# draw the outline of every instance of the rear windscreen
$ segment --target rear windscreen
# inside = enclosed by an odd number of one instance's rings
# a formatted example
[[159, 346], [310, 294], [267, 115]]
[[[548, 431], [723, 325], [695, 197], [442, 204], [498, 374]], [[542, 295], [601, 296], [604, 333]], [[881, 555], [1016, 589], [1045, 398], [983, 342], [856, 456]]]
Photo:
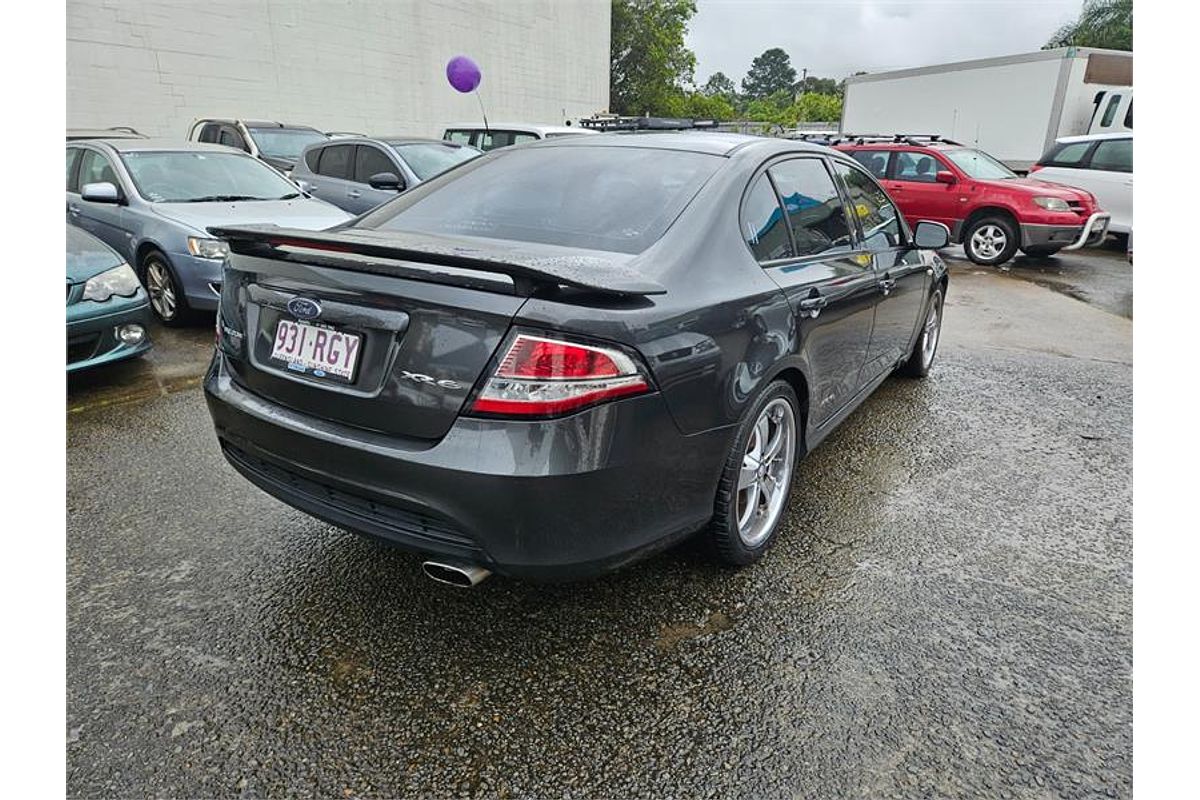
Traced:
[[708, 178], [724, 163], [721, 157], [698, 153], [644, 148], [600, 147], [536, 147], [499, 151], [493, 155], [464, 165], [443, 178], [415, 189], [360, 220], [355, 227], [513, 240], [634, 254], [644, 250], [659, 239]]

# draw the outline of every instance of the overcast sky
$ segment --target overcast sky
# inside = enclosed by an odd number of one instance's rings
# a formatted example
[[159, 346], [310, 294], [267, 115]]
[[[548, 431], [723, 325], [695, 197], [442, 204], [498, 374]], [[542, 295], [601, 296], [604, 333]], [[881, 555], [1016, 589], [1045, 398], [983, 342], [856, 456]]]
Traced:
[[811, 76], [841, 78], [860, 70], [872, 72], [1034, 51], [1039, 49], [1059, 26], [1078, 17], [1083, 0], [717, 0], [700, 0], [686, 41], [697, 57], [696, 82], [701, 86], [714, 72], [721, 71], [740, 84], [753, 58], [773, 46], [786, 50], [798, 75], [805, 66]]

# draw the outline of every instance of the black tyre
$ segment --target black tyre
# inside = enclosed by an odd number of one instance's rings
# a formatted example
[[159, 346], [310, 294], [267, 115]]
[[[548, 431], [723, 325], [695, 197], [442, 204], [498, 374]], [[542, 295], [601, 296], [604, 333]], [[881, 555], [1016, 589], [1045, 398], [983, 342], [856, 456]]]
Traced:
[[174, 270], [166, 256], [157, 250], [151, 250], [142, 260], [140, 276], [149, 296], [151, 308], [155, 315], [165, 326], [177, 327], [186, 324], [190, 318], [190, 312], [179, 281]]
[[987, 266], [995, 266], [1006, 262], [1011, 259], [1016, 252], [1019, 245], [1019, 236], [1015, 226], [1009, 219], [1001, 216], [989, 216], [974, 220], [964, 234], [963, 246], [967, 256], [972, 262]]
[[939, 286], [934, 292], [926, 309], [921, 331], [918, 336], [912, 352], [907, 360], [898, 370], [901, 375], [916, 378], [922, 378], [929, 374], [935, 359], [942, 321], [944, 300], [942, 287]]
[[1032, 258], [1043, 258], [1055, 255], [1061, 248], [1060, 246], [1032, 246], [1021, 248], [1021, 252], [1026, 256]]
[[709, 538], [720, 560], [735, 566], [747, 565], [759, 559], [771, 545], [785, 517], [801, 440], [802, 418], [795, 392], [784, 380], [772, 382], [746, 413], [739, 427], [718, 486], [713, 519], [709, 527]]

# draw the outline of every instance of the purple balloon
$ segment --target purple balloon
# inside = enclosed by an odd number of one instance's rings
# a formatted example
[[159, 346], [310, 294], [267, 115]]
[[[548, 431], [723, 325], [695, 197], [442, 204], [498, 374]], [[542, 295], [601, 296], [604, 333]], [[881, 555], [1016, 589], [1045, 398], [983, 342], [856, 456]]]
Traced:
[[462, 93], [468, 93], [476, 89], [481, 81], [481, 72], [477, 64], [467, 56], [459, 55], [452, 58], [448, 63], [446, 69], [446, 75], [451, 87]]

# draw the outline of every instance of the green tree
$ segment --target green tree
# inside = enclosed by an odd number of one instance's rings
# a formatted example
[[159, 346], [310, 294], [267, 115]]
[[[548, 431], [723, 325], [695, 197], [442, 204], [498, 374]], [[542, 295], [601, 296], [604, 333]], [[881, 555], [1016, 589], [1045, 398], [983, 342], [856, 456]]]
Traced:
[[797, 92], [821, 94], [839, 94], [839, 82], [834, 79], [828, 78], [821, 78], [813, 76], [808, 76], [797, 85]]
[[681, 118], [727, 120], [734, 119], [736, 115], [734, 107], [727, 98], [719, 95], [708, 95], [702, 92], [687, 92], [674, 95], [663, 110], [664, 115]]
[[791, 117], [791, 123], [800, 122], [833, 122], [840, 121], [842, 108], [842, 98], [832, 93], [806, 93], [798, 98], [796, 103], [788, 110]]
[[723, 73], [718, 71], [711, 76], [701, 89], [702, 93], [709, 96], [717, 96], [724, 97], [731, 100], [737, 96], [737, 87], [733, 80]]
[[1132, 0], [1086, 0], [1079, 18], [1056, 31], [1043, 49], [1047, 49], [1068, 46], [1103, 48], [1132, 51], [1133, 26], [1132, 21]]
[[743, 92], [751, 99], [762, 99], [780, 91], [791, 91], [796, 82], [796, 70], [791, 66], [788, 54], [780, 48], [771, 48], [754, 59], [748, 72], [742, 83]]
[[663, 113], [682, 92], [682, 87], [692, 81], [696, 58], [685, 42], [687, 24], [696, 11], [695, 0], [612, 0], [610, 70], [610, 109], [617, 114], [638, 115], [649, 113]]

